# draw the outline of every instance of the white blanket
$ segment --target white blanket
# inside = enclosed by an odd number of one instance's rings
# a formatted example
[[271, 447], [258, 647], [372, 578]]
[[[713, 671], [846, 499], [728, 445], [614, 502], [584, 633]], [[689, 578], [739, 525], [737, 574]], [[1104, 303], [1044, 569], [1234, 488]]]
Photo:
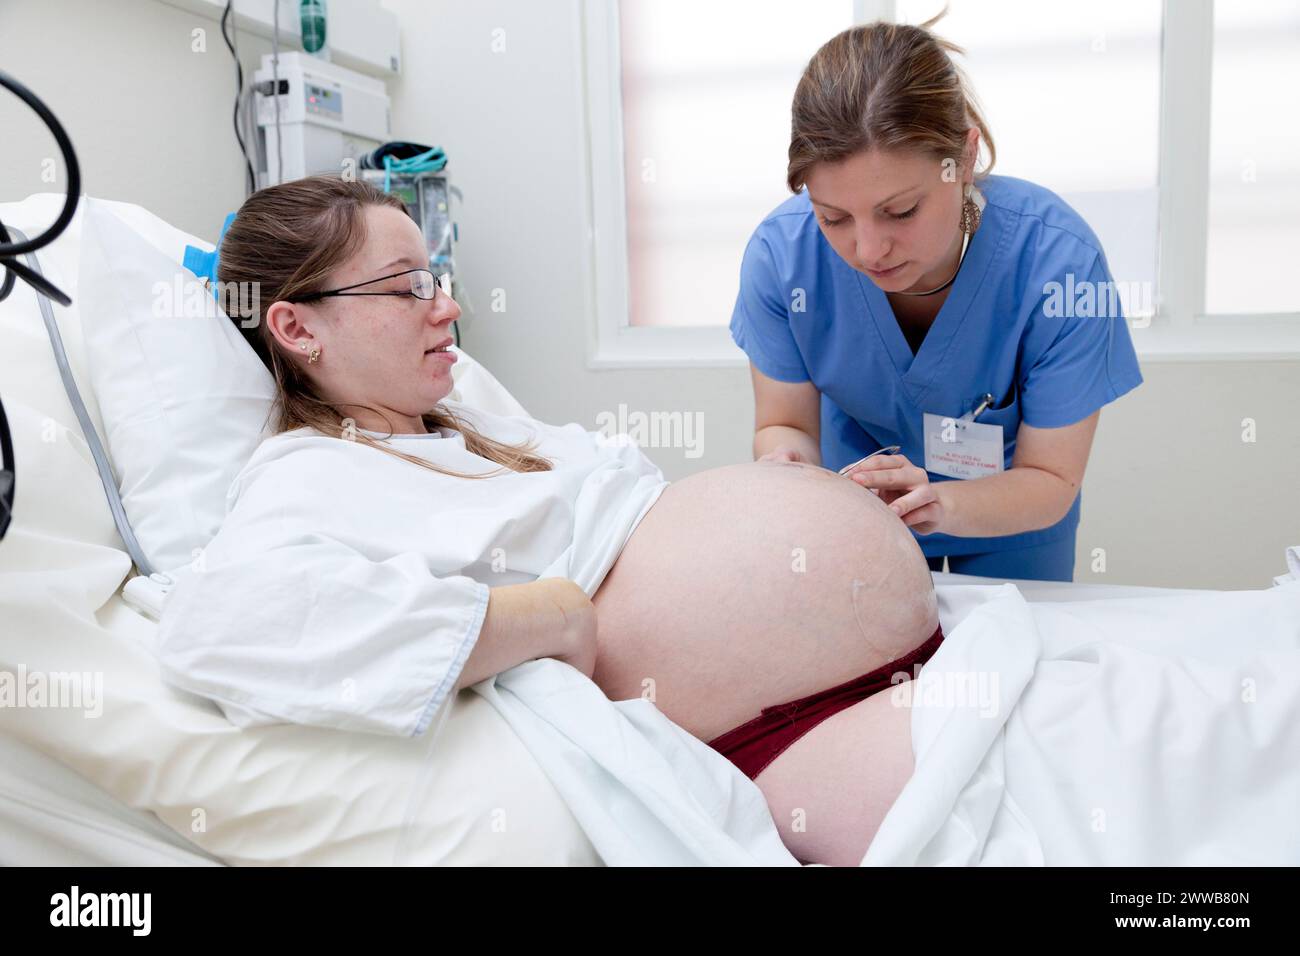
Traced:
[[[891, 809], [864, 859], [864, 864], [1226, 865], [1230, 864], [1300, 864], [1300, 582], [1271, 589], [1078, 603], [1028, 604], [1013, 585], [1006, 585], [964, 619], [921, 673], [912, 719], [916, 771]], [[995, 707], [957, 689], [992, 685], [996, 676]]]
[[[1300, 582], [1265, 591], [1213, 592], [1112, 600], [1029, 604], [1015, 585], [947, 587], [942, 604], [963, 616], [916, 682], [912, 724], [916, 771], [891, 809], [863, 861], [864, 865], [1009, 864], [1155, 865], [1300, 863]], [[504, 715], [555, 785], [604, 861], [612, 865], [683, 864], [730, 865], [796, 863], [781, 844], [759, 789], [726, 761], [639, 699], [609, 704], [593, 683], [559, 662], [538, 660], [475, 687]]]
[[572, 667], [549, 658], [522, 664], [473, 687], [502, 713], [547, 774], [606, 865], [799, 865], [781, 842], [760, 790], [729, 761], [667, 719], [653, 704], [639, 698], [611, 703], [596, 685]]

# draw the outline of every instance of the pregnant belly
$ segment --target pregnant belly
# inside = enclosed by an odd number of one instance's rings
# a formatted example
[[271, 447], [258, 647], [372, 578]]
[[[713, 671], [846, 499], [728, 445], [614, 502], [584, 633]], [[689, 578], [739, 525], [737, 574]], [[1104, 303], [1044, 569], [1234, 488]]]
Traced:
[[756, 716], [761, 708], [810, 694], [855, 677], [903, 655], [929, 638], [937, 623], [937, 606], [928, 567], [913, 537], [900, 520], [870, 492], [820, 467], [787, 463], [753, 462], [702, 472], [670, 485], [637, 527], [593, 599], [598, 619], [598, 656], [594, 680], [612, 700], [646, 696], [680, 727], [706, 741]]

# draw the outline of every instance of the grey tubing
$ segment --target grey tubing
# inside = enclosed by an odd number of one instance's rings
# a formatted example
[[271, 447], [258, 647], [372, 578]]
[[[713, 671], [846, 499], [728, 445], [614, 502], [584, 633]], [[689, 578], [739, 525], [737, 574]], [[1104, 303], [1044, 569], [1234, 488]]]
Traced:
[[[88, 414], [69, 365], [58, 327], [48, 298], [37, 291], [36, 295], [64, 386], [96, 464], [102, 484], [105, 490], [116, 526], [134, 563], [143, 575], [150, 576], [154, 571], [138, 542], [128, 520], [106, 453]], [[28, 266], [43, 277], [43, 273], [35, 253], [30, 252], [25, 255]], [[7, 230], [20, 241], [27, 241], [28, 237], [15, 227], [9, 225]]]

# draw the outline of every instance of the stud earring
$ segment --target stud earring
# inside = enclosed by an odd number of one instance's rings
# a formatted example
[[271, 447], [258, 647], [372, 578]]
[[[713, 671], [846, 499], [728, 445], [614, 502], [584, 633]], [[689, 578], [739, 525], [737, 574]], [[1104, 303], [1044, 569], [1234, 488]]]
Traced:
[[320, 353], [320, 348], [313, 348], [309, 355], [309, 364], [313, 364], [318, 360]]

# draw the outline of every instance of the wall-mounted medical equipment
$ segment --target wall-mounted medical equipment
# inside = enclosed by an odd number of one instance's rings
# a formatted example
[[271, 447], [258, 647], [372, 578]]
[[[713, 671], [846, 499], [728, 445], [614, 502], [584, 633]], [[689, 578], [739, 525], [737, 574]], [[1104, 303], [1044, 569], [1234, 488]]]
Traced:
[[[366, 180], [384, 191], [399, 197], [406, 206], [408, 213], [420, 228], [424, 237], [430, 269], [438, 276], [446, 276], [448, 281], [447, 291], [459, 301], [465, 293], [456, 272], [455, 247], [459, 231], [452, 219], [451, 203], [453, 189], [446, 171], [414, 173], [405, 173], [367, 168], [360, 173]], [[452, 327], [456, 345], [460, 345], [458, 321]]]
[[383, 82], [350, 69], [295, 51], [279, 53], [277, 66], [272, 55], [264, 55], [254, 78], [255, 106], [258, 129], [258, 188], [318, 173], [341, 175], [358, 174], [360, 157], [372, 152], [391, 137], [390, 101]]
[[[398, 15], [384, 5], [383, 0], [333, 0], [324, 4], [326, 51], [331, 62], [381, 78], [399, 73], [401, 68], [401, 31]], [[308, 49], [317, 42], [312, 35], [304, 36], [304, 26], [310, 35], [318, 30], [317, 11], [305, 12], [301, 0], [205, 0], [159, 0], [209, 20], [219, 20], [229, 6], [231, 27], [243, 34], [270, 41], [278, 31], [281, 46]]]
[[364, 178], [379, 188], [401, 198], [413, 220], [419, 225], [424, 236], [431, 270], [436, 274], [455, 272], [454, 248], [457, 230], [451, 219], [451, 187], [447, 175], [440, 173], [410, 175], [396, 174], [386, 176], [384, 172], [369, 170], [362, 172]]
[[421, 216], [417, 219], [421, 226], [429, 253], [430, 268], [436, 273], [442, 272], [454, 275], [454, 243], [457, 233], [455, 223], [451, 220], [450, 203], [451, 187], [447, 175], [439, 173], [417, 175]]
[[446, 169], [448, 157], [441, 148], [406, 142], [390, 142], [360, 159], [362, 176], [377, 187], [402, 199], [411, 217], [420, 227], [425, 239], [430, 267], [436, 274], [450, 273], [454, 279], [454, 247], [457, 237], [457, 229], [451, 217], [452, 186]]
[[300, 0], [300, 32], [304, 51], [328, 60], [328, 52], [326, 48], [327, 34], [327, 19], [324, 0]]

